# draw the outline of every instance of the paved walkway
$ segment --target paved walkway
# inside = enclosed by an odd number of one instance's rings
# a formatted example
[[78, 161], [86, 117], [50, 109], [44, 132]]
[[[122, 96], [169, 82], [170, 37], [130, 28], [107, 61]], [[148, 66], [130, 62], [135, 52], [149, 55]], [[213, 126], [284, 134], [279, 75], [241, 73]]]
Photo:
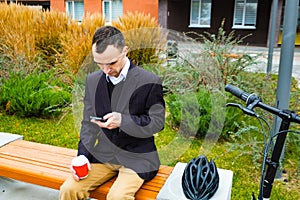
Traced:
[[[269, 49], [266, 47], [254, 47], [249, 46], [245, 47], [246, 46], [241, 46], [239, 47], [243, 52], [246, 48], [246, 52], [253, 55], [261, 55], [259, 58], [259, 64], [255, 66], [254, 71], [265, 72], [267, 72], [268, 57], [268, 53]], [[294, 55], [292, 72], [292, 76], [296, 78], [299, 82], [299, 87], [300, 85], [300, 47], [295, 47], [294, 50]], [[279, 47], [273, 49], [273, 53], [271, 73], [277, 74], [279, 69], [280, 60], [281, 48]]]
[[39, 186], [10, 179], [4, 177], [0, 177], [0, 190], [1, 188], [0, 195], [0, 200], [58, 200], [59, 192], [60, 191], [49, 188]]
[[[236, 52], [246, 53], [250, 55], [256, 56], [259, 55], [259, 59], [257, 60], [259, 64], [252, 66], [251, 71], [265, 72], [266, 73], [267, 72], [268, 58], [268, 53], [269, 49], [268, 47], [246, 46], [242, 46], [242, 45], [235, 48]], [[181, 57], [185, 57], [186, 53], [185, 52], [198, 54], [199, 52], [199, 48], [201, 48], [201, 44], [197, 43], [189, 42], [180, 42], [178, 46], [179, 52], [183, 52]], [[293, 65], [292, 76], [298, 79], [299, 81], [299, 88], [300, 86], [300, 47], [298, 46], [294, 48]], [[277, 47], [273, 49], [272, 67], [271, 73], [277, 74], [278, 72], [280, 61], [281, 47]]]

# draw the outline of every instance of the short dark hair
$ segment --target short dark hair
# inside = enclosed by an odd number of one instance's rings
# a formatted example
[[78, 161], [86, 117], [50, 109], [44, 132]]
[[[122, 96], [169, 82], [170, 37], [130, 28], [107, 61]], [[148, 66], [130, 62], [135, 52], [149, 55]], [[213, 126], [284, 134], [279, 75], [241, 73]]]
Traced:
[[103, 26], [96, 30], [92, 40], [92, 44], [96, 44], [96, 51], [97, 53], [101, 53], [104, 52], [107, 47], [107, 46], [112, 45], [122, 51], [123, 47], [125, 46], [124, 41], [124, 37], [121, 31], [118, 29], [112, 26]]

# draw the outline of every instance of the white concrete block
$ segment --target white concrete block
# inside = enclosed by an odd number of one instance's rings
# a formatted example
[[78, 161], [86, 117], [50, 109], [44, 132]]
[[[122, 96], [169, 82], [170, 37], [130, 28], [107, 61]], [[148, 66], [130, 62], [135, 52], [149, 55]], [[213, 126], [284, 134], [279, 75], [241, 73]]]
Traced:
[[4, 146], [6, 144], [14, 141], [20, 139], [22, 140], [23, 138], [23, 136], [17, 134], [13, 134], [9, 133], [0, 132], [0, 147]]
[[[182, 188], [181, 180], [185, 167], [187, 163], [182, 163], [178, 162], [175, 166], [172, 172], [164, 185], [160, 191], [156, 199], [159, 200], [187, 200], [187, 199], [184, 194]], [[214, 195], [210, 200], [230, 200], [231, 196], [232, 181], [233, 177], [233, 172], [229, 170], [221, 169], [218, 168], [219, 178], [220, 178], [219, 187], [217, 191]]]

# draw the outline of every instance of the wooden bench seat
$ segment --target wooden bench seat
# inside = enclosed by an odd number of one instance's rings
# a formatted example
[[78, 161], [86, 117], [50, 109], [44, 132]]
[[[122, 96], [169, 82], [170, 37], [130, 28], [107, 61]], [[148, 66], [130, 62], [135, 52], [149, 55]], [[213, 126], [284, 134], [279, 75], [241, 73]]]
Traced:
[[[76, 150], [37, 143], [21, 140], [16, 140], [0, 148], [0, 176], [6, 177], [26, 182], [51, 188], [55, 189], [59, 189], [64, 180], [70, 175], [69, 166], [72, 159], [76, 156], [77, 152]], [[150, 181], [144, 183], [140, 190], [136, 194], [136, 200], [145, 200], [156, 199], [157, 195], [172, 171], [174, 167], [164, 166], [162, 164], [156, 177]], [[107, 193], [115, 179], [112, 179], [101, 186], [97, 189], [91, 192], [91, 197], [98, 199], [105, 199]]]

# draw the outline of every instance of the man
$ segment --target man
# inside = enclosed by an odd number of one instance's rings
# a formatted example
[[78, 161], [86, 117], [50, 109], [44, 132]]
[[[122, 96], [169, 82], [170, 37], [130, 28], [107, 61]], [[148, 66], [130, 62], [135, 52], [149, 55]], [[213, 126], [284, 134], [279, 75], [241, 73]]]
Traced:
[[[159, 77], [137, 66], [130, 62], [127, 56], [128, 48], [124, 43], [124, 36], [119, 30], [111, 26], [105, 26], [98, 29], [95, 33], [92, 42], [92, 51], [94, 62], [102, 69], [92, 73], [87, 76], [85, 84], [84, 111], [80, 136], [80, 141], [78, 145], [78, 155], [82, 155], [86, 156], [91, 164], [91, 169], [88, 174], [87, 178], [80, 180], [71, 167], [72, 175], [64, 183], [61, 187], [60, 194], [60, 200], [85, 199], [89, 196], [89, 192], [113, 177], [117, 177], [106, 198], [111, 200], [134, 199], [135, 194], [145, 181], [150, 180], [155, 176], [159, 168], [160, 163], [154, 142], [153, 134], [158, 132], [163, 129], [165, 117], [165, 106], [162, 89], [161, 81]], [[102, 121], [90, 119], [91, 116], [102, 117]]]

